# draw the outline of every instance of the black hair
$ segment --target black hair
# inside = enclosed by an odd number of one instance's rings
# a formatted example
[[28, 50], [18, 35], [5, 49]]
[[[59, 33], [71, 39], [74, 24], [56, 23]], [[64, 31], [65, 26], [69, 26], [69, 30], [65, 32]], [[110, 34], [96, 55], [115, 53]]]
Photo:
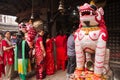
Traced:
[[74, 24], [71, 30], [71, 33], [75, 32], [78, 28], [78, 24]]
[[24, 24], [23, 22], [22, 26], [26, 26], [25, 22]]
[[5, 30], [4, 35], [8, 32], [11, 34], [11, 32], [10, 31], [6, 31]]
[[57, 34], [58, 35], [64, 35], [64, 34], [63, 30], [59, 30]]
[[20, 31], [15, 35], [17, 35], [17, 39], [16, 43], [18, 44], [22, 42], [24, 36], [25, 36], [23, 32], [21, 31]]
[[46, 38], [51, 38], [51, 34], [47, 31], [45, 32]]
[[23, 38], [25, 36], [23, 32], [21, 31], [20, 31], [16, 34], [18, 38]]
[[[43, 38], [43, 44], [45, 48], [46, 46], [46, 39], [49, 38], [51, 38], [51, 34], [47, 31], [45, 31]], [[49, 37], [48, 36], [49, 34]]]
[[0, 33], [0, 34], [2, 37], [3, 38], [4, 37], [2, 33]]

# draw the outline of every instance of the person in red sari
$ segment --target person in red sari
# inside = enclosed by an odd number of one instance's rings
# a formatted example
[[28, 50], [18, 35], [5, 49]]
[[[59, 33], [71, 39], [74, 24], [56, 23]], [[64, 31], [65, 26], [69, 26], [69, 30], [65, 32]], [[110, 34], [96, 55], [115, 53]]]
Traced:
[[[41, 79], [45, 78], [44, 64], [44, 59], [46, 54], [45, 49], [43, 43], [43, 38], [42, 38], [44, 34], [44, 29], [42, 25], [42, 21], [41, 24], [39, 24], [37, 28], [36, 29], [36, 30], [38, 34], [38, 38], [36, 39], [35, 48], [35, 53], [36, 67], [36, 76], [37, 80], [43, 80]], [[34, 22], [34, 24], [35, 24], [35, 23]]]
[[60, 31], [60, 33], [56, 36], [55, 41], [56, 47], [56, 51], [57, 65], [57, 69], [58, 71], [61, 67], [63, 71], [66, 69], [66, 65], [67, 55], [67, 36], [62, 33], [64, 32]]
[[11, 35], [12, 34], [8, 31], [5, 32], [5, 37], [3, 41], [2, 40], [3, 52], [4, 59], [5, 73], [5, 80], [10, 80], [11, 78], [12, 71], [13, 67], [14, 59], [14, 53], [13, 48], [16, 46], [12, 45], [12, 42], [10, 41]]
[[52, 41], [53, 41], [51, 38], [49, 33], [47, 31], [45, 35], [46, 39], [45, 41], [46, 43], [45, 49], [46, 51], [45, 61], [46, 67], [46, 74], [49, 75], [54, 74], [55, 68], [54, 60], [53, 53], [53, 45]]
[[0, 80], [3, 80], [2, 75], [4, 74], [4, 70], [3, 57], [3, 53], [2, 42], [3, 36], [1, 32], [0, 35]]

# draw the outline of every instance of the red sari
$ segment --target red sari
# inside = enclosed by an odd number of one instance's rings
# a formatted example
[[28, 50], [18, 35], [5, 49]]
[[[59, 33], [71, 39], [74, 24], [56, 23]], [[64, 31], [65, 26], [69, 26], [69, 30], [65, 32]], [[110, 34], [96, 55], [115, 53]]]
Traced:
[[2, 49], [2, 44], [0, 42], [0, 79], [1, 77], [4, 72], [4, 66], [3, 62]]
[[[8, 62], [9, 65], [12, 65], [14, 62], [14, 53], [13, 49], [8, 49], [10, 50], [3, 51], [4, 60], [4, 64], [5, 66]], [[12, 46], [8, 44], [6, 40], [3, 40], [2, 42], [2, 46], [8, 47]]]
[[53, 53], [53, 48], [52, 39], [49, 39], [46, 43], [46, 55], [45, 59], [46, 69], [46, 74], [49, 75], [53, 74], [55, 70], [54, 60]]
[[66, 65], [65, 67], [66, 63], [67, 57], [67, 39], [66, 35], [59, 35], [55, 38], [56, 50], [56, 54], [57, 58], [56, 56], [57, 60], [57, 69], [60, 69], [62, 66], [62, 70], [65, 70]]
[[37, 38], [35, 46], [35, 54], [36, 66], [37, 66], [36, 69], [36, 77], [38, 80], [44, 78], [44, 72], [43, 74], [44, 70], [44, 58], [42, 50], [40, 46], [40, 42], [43, 42], [43, 40], [41, 36]]

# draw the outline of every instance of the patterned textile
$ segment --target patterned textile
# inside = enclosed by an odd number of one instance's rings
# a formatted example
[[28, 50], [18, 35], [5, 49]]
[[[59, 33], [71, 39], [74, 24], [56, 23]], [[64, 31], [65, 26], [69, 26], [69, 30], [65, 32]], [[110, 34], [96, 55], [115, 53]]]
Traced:
[[0, 78], [5, 71], [4, 70], [3, 58], [4, 57], [0, 56]]
[[39, 64], [38, 66], [37, 64], [36, 71], [36, 78], [37, 80], [41, 80], [46, 77], [45, 67], [44, 64]]
[[[3, 51], [4, 61], [4, 65], [6, 65], [6, 63], [10, 64], [11, 66], [14, 62], [14, 53], [13, 49], [8, 49], [10, 50]], [[2, 42], [2, 46], [9, 47], [11, 46], [5, 38]]]
[[40, 42], [44, 42], [43, 41], [41, 36], [37, 38], [35, 46], [35, 53], [36, 67], [36, 77], [38, 80], [42, 80], [45, 76], [44, 69], [44, 63], [43, 52], [40, 45]]
[[39, 65], [43, 60], [43, 53], [40, 46], [40, 42], [42, 41], [42, 37], [40, 37], [36, 40], [35, 49], [35, 56], [36, 64]]
[[46, 54], [45, 61], [46, 67], [45, 65], [46, 69], [46, 74], [49, 75], [53, 74], [55, 70], [55, 67], [53, 53], [53, 48], [52, 39], [48, 39], [50, 40], [46, 42]]
[[3, 56], [2, 51], [2, 44], [0, 42], [0, 78], [5, 71], [4, 70], [3, 58], [2, 54]]

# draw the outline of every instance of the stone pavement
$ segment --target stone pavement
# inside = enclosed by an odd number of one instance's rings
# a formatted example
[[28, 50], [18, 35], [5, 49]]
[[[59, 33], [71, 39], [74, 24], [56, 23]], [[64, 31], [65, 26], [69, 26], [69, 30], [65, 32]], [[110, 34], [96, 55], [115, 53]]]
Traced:
[[[55, 74], [47, 76], [46, 77], [46, 78], [42, 80], [66, 80], [66, 71], [58, 70], [60, 71], [56, 71]], [[111, 78], [107, 80], [120, 80], [120, 68], [118, 69], [119, 68], [114, 68], [113, 70], [112, 68], [113, 74], [112, 76], [111, 74]], [[36, 78], [35, 74], [33, 75], [34, 74], [27, 76], [30, 77], [26, 79], [28, 80], [36, 80]], [[14, 78], [11, 80], [20, 80], [20, 78], [18, 77]]]
[[[66, 80], [66, 71], [58, 70], [60, 71], [56, 71], [55, 74], [47, 76], [46, 77], [46, 78], [42, 80]], [[31, 76], [33, 77], [26, 79], [29, 80], [36, 80], [35, 74], [34, 76]], [[12, 80], [20, 80], [20, 78], [18, 77], [14, 79]]]

